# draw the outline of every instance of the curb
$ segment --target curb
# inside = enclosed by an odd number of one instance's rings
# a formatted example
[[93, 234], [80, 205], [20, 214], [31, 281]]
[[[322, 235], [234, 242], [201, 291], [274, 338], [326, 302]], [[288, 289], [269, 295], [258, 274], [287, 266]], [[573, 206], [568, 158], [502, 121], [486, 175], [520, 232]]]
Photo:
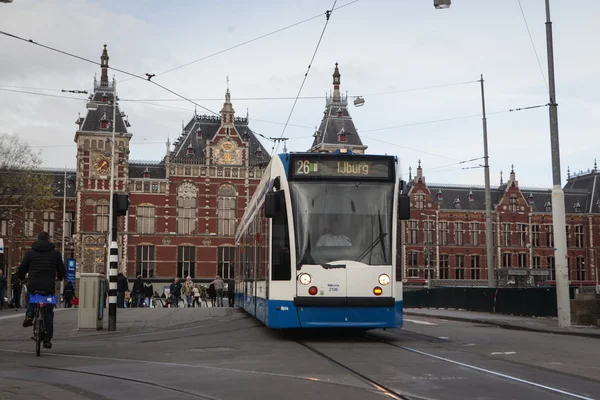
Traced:
[[529, 327], [509, 323], [492, 321], [484, 319], [461, 317], [454, 317], [438, 315], [434, 315], [425, 313], [411, 312], [404, 311], [404, 314], [414, 316], [427, 317], [437, 319], [443, 319], [462, 322], [473, 323], [479, 323], [499, 327], [505, 329], [527, 331], [532, 332], [545, 333], [565, 335], [576, 336], [600, 339], [600, 332], [597, 334], [582, 332], [561, 331], [550, 329], [545, 329]]

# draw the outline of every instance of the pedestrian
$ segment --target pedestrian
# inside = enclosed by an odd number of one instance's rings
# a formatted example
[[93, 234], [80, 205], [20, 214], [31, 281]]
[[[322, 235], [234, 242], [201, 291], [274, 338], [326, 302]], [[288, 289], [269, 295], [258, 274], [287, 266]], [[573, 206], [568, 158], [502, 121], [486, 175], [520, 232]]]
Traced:
[[67, 281], [63, 290], [63, 295], [65, 303], [65, 307], [67, 308], [71, 308], [72, 306], [72, 300], [75, 296], [75, 292], [73, 287], [73, 283], [71, 281]]
[[151, 300], [153, 296], [154, 292], [153, 286], [151, 282], [147, 280], [144, 285], [144, 289], [145, 303], [147, 308], [150, 308], [151, 304]]
[[179, 282], [179, 278], [175, 277], [173, 282], [170, 286], [170, 292], [172, 295], [173, 303], [172, 303], [174, 307], [179, 307], [179, 303], [181, 295], [182, 288], [182, 284]]
[[217, 306], [219, 307], [223, 307], [223, 300], [224, 286], [224, 282], [218, 274], [213, 281], [210, 283], [213, 284], [216, 291], [217, 299]]
[[138, 307], [137, 308], [141, 307], [142, 302], [144, 295], [144, 287], [142, 277], [141, 275], [138, 275], [135, 282], [134, 282], [132, 290], [133, 296], [134, 307]]
[[234, 279], [230, 279], [228, 283], [228, 291], [229, 307], [234, 307], [235, 286], [235, 282]]
[[127, 277], [125, 277], [123, 273], [119, 272], [117, 276], [117, 307], [120, 308], [124, 308], [125, 306], [125, 292], [128, 291], [129, 287], [129, 283]]

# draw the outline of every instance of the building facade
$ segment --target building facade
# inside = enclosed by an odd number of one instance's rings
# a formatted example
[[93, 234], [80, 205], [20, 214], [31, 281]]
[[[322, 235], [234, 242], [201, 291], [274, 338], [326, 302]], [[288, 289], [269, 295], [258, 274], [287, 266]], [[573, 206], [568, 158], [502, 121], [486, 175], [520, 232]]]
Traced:
[[[485, 187], [470, 185], [427, 184], [420, 162], [415, 177], [410, 176], [408, 185], [411, 202], [411, 220], [402, 221], [402, 247], [397, 260], [406, 284], [452, 285], [457, 284], [487, 285], [487, 271], [485, 221]], [[491, 188], [492, 207], [494, 262], [496, 277], [501, 285], [519, 287], [555, 284], [554, 242], [552, 219], [551, 189], [537, 189], [520, 187], [513, 167], [508, 181]], [[594, 162], [594, 168], [587, 172], [569, 176], [564, 189], [565, 195], [568, 265], [571, 285], [597, 285], [600, 242], [600, 175]]]
[[[226, 279], [233, 276], [234, 235], [237, 223], [262, 176], [262, 172], [270, 157], [250, 128], [248, 118], [236, 117], [228, 88], [220, 115], [193, 115], [173, 145], [167, 141], [164, 156], [157, 161], [135, 161], [129, 159], [130, 142], [133, 135], [128, 129], [131, 125], [123, 116], [117, 104], [114, 112], [112, 102], [115, 96], [115, 82], [109, 83], [107, 74], [108, 56], [105, 48], [102, 57], [102, 76], [99, 84], [95, 82], [93, 95], [89, 98], [87, 116], [80, 119], [75, 138], [77, 145], [77, 234], [79, 239], [76, 254], [82, 272], [105, 271], [107, 239], [110, 228], [109, 214], [110, 162], [114, 162], [114, 191], [129, 194], [130, 204], [127, 216], [118, 219], [118, 237], [120, 270], [130, 277], [141, 275], [145, 278], [169, 279], [186, 277], [212, 279], [216, 274]], [[113, 112], [116, 117], [114, 161], [112, 156]]]
[[[46, 211], [0, 214], [0, 236], [5, 238], [5, 253], [0, 263], [4, 268], [16, 265], [41, 230], [49, 231], [58, 249], [62, 249], [64, 230], [65, 258], [76, 258], [79, 272], [105, 272], [108, 251], [110, 172], [114, 162], [114, 191], [128, 194], [131, 202], [127, 216], [117, 218], [120, 270], [130, 277], [138, 276], [164, 282], [179, 278], [211, 279], [217, 274], [225, 278], [233, 277], [234, 237], [237, 223], [261, 178], [270, 157], [250, 128], [248, 117], [236, 117], [228, 88], [220, 115], [193, 115], [173, 145], [167, 141], [163, 156], [154, 161], [130, 160], [131, 125], [115, 99], [115, 81], [108, 78], [109, 58], [105, 45], [101, 58], [101, 76], [87, 102], [87, 114], [76, 121], [77, 168], [71, 171], [53, 170], [39, 171], [52, 175], [55, 183], [55, 206]], [[423, 285], [487, 284], [484, 187], [470, 185], [427, 184], [420, 161], [415, 176], [409, 175], [408, 190], [411, 201], [411, 219], [399, 223], [398, 275], [408, 284]], [[520, 188], [513, 168], [507, 182], [492, 188], [495, 271], [501, 285], [528, 286], [554, 283], [554, 241], [552, 231], [551, 189]], [[600, 239], [600, 180], [595, 164], [593, 170], [568, 177], [565, 189], [569, 275], [573, 285], [593, 285], [598, 277], [598, 255]], [[351, 151], [360, 154], [366, 151], [348, 110], [348, 97], [340, 93], [341, 76], [337, 62], [333, 74], [333, 92], [326, 97], [325, 110], [309, 152]], [[359, 98], [353, 104], [360, 105], [365, 101]], [[115, 130], [114, 157], [112, 138]]]

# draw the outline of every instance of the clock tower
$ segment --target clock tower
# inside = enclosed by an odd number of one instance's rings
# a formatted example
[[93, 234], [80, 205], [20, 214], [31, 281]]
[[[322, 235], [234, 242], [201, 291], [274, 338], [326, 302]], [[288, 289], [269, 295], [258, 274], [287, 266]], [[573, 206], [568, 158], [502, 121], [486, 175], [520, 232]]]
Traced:
[[[76, 120], [78, 127], [74, 139], [77, 145], [77, 168], [76, 172], [77, 202], [76, 230], [78, 234], [78, 246], [75, 257], [79, 260], [80, 272], [104, 272], [106, 263], [106, 251], [109, 247], [107, 239], [110, 221], [108, 213], [109, 205], [110, 182], [111, 166], [114, 170], [114, 192], [126, 192], [129, 160], [129, 147], [132, 134], [128, 132], [129, 122], [119, 107], [115, 78], [110, 83], [108, 79], [109, 59], [106, 44], [101, 55], [101, 78], [99, 84], [94, 77], [94, 87], [86, 105], [87, 115]], [[115, 135], [114, 152], [112, 140], [113, 130]]]

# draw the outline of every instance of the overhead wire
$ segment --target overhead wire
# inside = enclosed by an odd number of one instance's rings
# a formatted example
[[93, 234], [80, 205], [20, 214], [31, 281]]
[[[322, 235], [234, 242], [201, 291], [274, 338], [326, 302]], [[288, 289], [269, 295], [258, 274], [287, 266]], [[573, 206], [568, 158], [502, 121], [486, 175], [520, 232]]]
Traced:
[[[336, 4], [337, 4], [337, 0], [334, 0], [331, 10], [326, 10], [325, 14], [326, 18], [326, 21], [312, 56], [306, 72], [299, 90], [297, 94], [285, 124], [279, 139], [283, 138], [285, 132], [296, 105], [309, 73], [319, 48], [323, 38], [325, 32]], [[275, 147], [275, 141], [273, 147], [271, 157], [277, 151], [280, 141], [277, 141]]]
[[[56, 52], [96, 65], [101, 66], [101, 64], [97, 62], [62, 50], [36, 42], [31, 39], [26, 39], [16, 35], [0, 30], [0, 34], [19, 40], [36, 45], [49, 50]], [[113, 67], [107, 67], [110, 69], [151, 83], [174, 95], [183, 99], [213, 114], [218, 115], [215, 111], [213, 111], [166, 87], [152, 80], [148, 77], [145, 77], [138, 75]]]
[[549, 90], [548, 85], [548, 83], [541, 64], [531, 33], [524, 11], [522, 7], [521, 2], [520, 0], [517, 0], [520, 9], [529, 37], [532, 46], [534, 51], [539, 68], [543, 79], [547, 90]]
[[[257, 37], [227, 48], [223, 50], [213, 53], [192, 61], [184, 64], [159, 73], [155, 74], [155, 76], [160, 76], [196, 63], [221, 54], [240, 47], [281, 32], [311, 21], [320, 17], [322, 17], [322, 13], [314, 16], [292, 24], [287, 26]], [[354, 0], [336, 8], [336, 10], [346, 7], [359, 1], [360, 0]], [[120, 82], [122, 83], [126, 82], [135, 78], [129, 78]]]

